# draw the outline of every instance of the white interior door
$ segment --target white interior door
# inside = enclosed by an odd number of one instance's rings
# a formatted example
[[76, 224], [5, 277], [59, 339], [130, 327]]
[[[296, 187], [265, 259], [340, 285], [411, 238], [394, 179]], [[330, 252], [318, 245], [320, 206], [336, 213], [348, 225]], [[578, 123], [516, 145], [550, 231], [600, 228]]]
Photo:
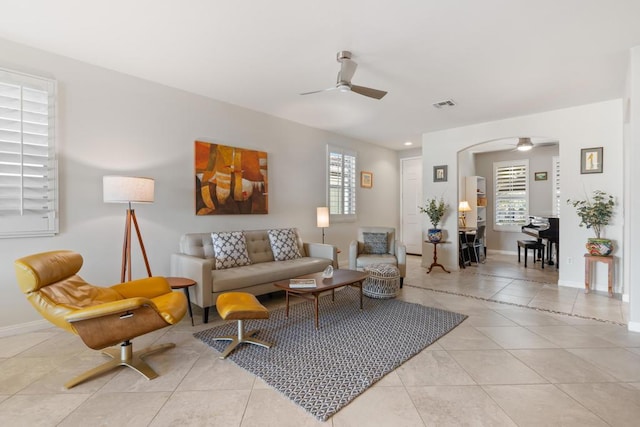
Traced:
[[422, 255], [422, 218], [418, 208], [422, 203], [422, 158], [413, 158], [401, 159], [401, 222], [401, 240], [406, 245], [407, 253], [419, 255]]

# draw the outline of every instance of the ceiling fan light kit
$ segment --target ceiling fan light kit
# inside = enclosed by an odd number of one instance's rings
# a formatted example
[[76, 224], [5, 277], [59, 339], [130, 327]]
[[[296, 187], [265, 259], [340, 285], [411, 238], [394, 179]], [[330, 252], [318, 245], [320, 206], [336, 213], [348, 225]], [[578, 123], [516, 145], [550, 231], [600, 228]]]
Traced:
[[354, 85], [350, 82], [357, 68], [357, 63], [351, 60], [352, 54], [348, 51], [339, 51], [336, 56], [337, 61], [341, 64], [341, 67], [337, 77], [337, 82], [335, 86], [327, 89], [302, 93], [300, 95], [306, 95], [333, 90], [337, 90], [341, 92], [352, 92], [378, 100], [384, 97], [388, 93], [385, 91], [379, 90], [362, 86]]
[[533, 144], [530, 139], [531, 138], [519, 138], [519, 140], [515, 148], [519, 151], [528, 151], [532, 149], [533, 148]]

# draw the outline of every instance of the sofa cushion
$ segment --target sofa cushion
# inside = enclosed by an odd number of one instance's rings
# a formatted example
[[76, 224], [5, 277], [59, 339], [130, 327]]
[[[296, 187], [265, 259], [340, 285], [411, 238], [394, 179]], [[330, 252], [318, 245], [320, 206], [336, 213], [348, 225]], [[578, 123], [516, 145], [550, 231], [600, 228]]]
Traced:
[[247, 250], [245, 238], [243, 232], [236, 231], [234, 232], [216, 232], [212, 233], [212, 237], [215, 260], [215, 267], [217, 270], [248, 265], [251, 263]]
[[295, 229], [272, 229], [268, 231], [271, 247], [275, 261], [282, 261], [300, 258], [301, 254], [299, 249], [297, 235]]
[[303, 257], [291, 260], [259, 263], [236, 268], [212, 271], [212, 281], [214, 293], [236, 290], [262, 284], [285, 280], [298, 276], [318, 272], [322, 272], [327, 266], [333, 264], [331, 259], [311, 257]]
[[356, 264], [356, 268], [360, 270], [367, 266], [375, 264], [389, 264], [397, 266], [397, 260], [394, 255], [386, 254], [370, 254], [368, 255], [360, 255], [357, 259]]
[[244, 230], [244, 233], [250, 260], [252, 264], [264, 262], [270, 262], [274, 261], [273, 251], [272, 253], [271, 245], [267, 230]]
[[387, 233], [371, 232], [363, 232], [363, 237], [364, 243], [363, 254], [384, 254], [388, 253], [387, 248], [388, 248], [387, 241]]

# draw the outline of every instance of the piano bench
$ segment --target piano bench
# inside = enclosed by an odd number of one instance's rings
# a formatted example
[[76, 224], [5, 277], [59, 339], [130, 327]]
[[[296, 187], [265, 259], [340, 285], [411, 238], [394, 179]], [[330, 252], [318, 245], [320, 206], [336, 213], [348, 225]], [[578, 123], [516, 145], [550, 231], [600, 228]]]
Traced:
[[539, 242], [535, 240], [518, 240], [518, 262], [520, 263], [521, 259], [520, 248], [524, 248], [524, 267], [527, 268], [527, 253], [529, 249], [533, 249], [533, 261], [535, 265], [537, 253], [541, 258], [541, 268], [544, 269], [544, 264], [545, 244]]

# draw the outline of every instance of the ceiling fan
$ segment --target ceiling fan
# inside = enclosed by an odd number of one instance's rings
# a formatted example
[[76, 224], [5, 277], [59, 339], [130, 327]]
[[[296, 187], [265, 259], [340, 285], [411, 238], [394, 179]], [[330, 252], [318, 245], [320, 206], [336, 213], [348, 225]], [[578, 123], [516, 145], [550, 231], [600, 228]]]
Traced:
[[337, 53], [337, 60], [341, 65], [341, 67], [337, 77], [337, 82], [335, 86], [330, 88], [316, 91], [301, 93], [301, 95], [305, 95], [323, 92], [325, 91], [338, 90], [341, 92], [353, 92], [378, 100], [384, 97], [388, 93], [385, 91], [379, 90], [352, 84], [351, 81], [357, 67], [357, 63], [351, 60], [352, 53], [348, 51], [341, 51]]
[[530, 137], [519, 137], [516, 145], [515, 143], [515, 150], [523, 152], [529, 151], [535, 147], [543, 147], [557, 145], [559, 141], [549, 140], [545, 140], [541, 138], [537, 138], [538, 140], [534, 145]]

